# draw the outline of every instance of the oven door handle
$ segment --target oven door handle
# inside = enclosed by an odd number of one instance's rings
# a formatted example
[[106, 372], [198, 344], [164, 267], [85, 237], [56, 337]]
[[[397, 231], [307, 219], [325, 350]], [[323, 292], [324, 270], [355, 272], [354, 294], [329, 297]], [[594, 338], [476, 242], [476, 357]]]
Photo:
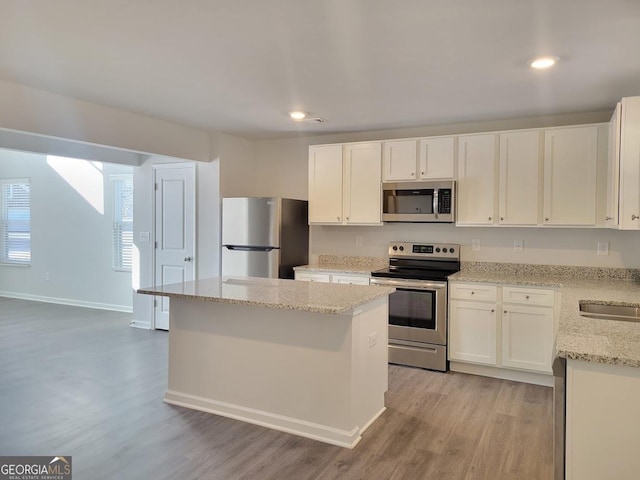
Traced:
[[419, 290], [433, 290], [444, 289], [448, 286], [446, 282], [415, 281], [397, 279], [399, 280], [392, 279], [370, 278], [370, 285], [390, 286], [394, 286], [399, 288], [403, 288]]

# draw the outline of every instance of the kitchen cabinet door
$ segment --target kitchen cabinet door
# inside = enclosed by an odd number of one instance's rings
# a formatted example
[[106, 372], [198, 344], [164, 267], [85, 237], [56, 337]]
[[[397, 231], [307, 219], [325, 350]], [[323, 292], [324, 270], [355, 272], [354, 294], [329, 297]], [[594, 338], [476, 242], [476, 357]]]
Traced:
[[605, 220], [607, 228], [618, 228], [619, 223], [620, 181], [620, 157], [621, 123], [621, 103], [618, 102], [609, 124], [608, 134], [607, 183], [606, 215]]
[[546, 129], [545, 134], [544, 177], [544, 225], [571, 225], [592, 226], [596, 224], [596, 205], [597, 199], [596, 182], [597, 160], [597, 127], [593, 126], [585, 127]]
[[640, 97], [629, 97], [622, 99], [621, 105], [620, 167], [620, 188], [619, 221], [620, 228], [636, 230], [640, 228]]
[[344, 223], [351, 224], [381, 224], [381, 213], [382, 209], [381, 196], [381, 178], [382, 148], [380, 142], [362, 143], [348, 144], [344, 146]]
[[449, 316], [449, 359], [494, 366], [497, 364], [497, 324], [496, 303], [451, 300]]
[[496, 187], [496, 146], [497, 136], [493, 134], [473, 135], [458, 137], [458, 184], [457, 188], [458, 202], [457, 225], [492, 225], [494, 221]]
[[435, 137], [433, 138], [424, 138], [419, 141], [419, 165], [418, 176], [420, 180], [435, 179], [450, 179], [454, 178], [454, 137]]
[[384, 142], [383, 177], [383, 181], [388, 181], [417, 180], [417, 140], [400, 140], [398, 141], [390, 141]]
[[534, 131], [511, 132], [500, 134], [499, 199], [499, 223], [505, 225], [538, 225], [539, 200], [540, 144], [540, 130]]
[[504, 303], [501, 322], [502, 326], [502, 366], [523, 369], [547, 373], [551, 373], [551, 365], [553, 354], [554, 320], [554, 307], [534, 307], [508, 304]]
[[309, 147], [309, 224], [341, 224], [343, 220], [343, 145], [319, 145]]

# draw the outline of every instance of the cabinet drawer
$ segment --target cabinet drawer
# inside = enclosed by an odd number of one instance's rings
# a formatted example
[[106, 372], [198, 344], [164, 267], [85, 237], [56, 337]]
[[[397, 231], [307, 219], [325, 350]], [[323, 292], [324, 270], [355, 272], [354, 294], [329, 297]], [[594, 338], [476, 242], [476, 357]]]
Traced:
[[539, 289], [515, 287], [503, 287], [502, 291], [503, 293], [503, 302], [508, 303], [512, 303], [536, 305], [553, 306], [554, 304], [554, 296], [555, 292], [552, 290]]
[[353, 275], [332, 275], [331, 279], [333, 283], [342, 284], [365, 285], [369, 285], [369, 277]]
[[295, 272], [295, 280], [302, 281], [315, 282], [326, 283], [330, 283], [330, 274], [314, 273], [303, 273]]
[[496, 301], [497, 297], [497, 288], [496, 286], [480, 284], [458, 284], [454, 283], [450, 285], [450, 298], [479, 300]]

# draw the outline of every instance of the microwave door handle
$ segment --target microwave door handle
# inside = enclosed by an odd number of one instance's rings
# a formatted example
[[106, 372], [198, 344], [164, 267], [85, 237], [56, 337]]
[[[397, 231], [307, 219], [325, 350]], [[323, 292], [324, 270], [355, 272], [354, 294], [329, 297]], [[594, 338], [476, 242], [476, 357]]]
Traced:
[[434, 187], [433, 192], [433, 210], [434, 218], [438, 219], [438, 205], [439, 201], [438, 196], [438, 189]]

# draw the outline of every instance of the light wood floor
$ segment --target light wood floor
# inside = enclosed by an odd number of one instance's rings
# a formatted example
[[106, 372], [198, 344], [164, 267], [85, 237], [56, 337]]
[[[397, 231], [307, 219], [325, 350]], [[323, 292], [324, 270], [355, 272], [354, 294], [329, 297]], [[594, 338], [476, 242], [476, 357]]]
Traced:
[[162, 400], [166, 384], [167, 334], [130, 328], [127, 314], [0, 298], [0, 455], [73, 455], [74, 479], [374, 479], [494, 480], [507, 479], [539, 480], [552, 478], [552, 390], [548, 388], [450, 372], [445, 374], [390, 365], [389, 390], [386, 398], [387, 410], [365, 433], [362, 441], [353, 451], [216, 416], [164, 404]]

